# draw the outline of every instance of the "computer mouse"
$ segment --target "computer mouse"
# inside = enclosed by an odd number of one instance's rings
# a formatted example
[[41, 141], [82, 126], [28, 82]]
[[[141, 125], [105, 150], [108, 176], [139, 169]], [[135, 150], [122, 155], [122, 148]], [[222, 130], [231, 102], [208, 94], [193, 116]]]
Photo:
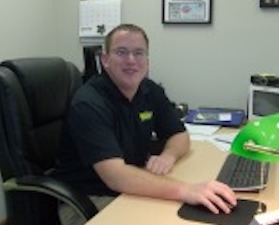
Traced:
[[190, 205], [185, 203], [178, 211], [178, 215], [182, 218], [188, 220], [210, 223], [217, 224], [233, 225], [238, 224], [249, 224], [255, 214], [256, 214], [259, 207], [264, 207], [261, 209], [265, 210], [265, 204], [260, 202], [246, 199], [237, 199], [237, 206], [233, 207], [231, 213], [227, 214], [221, 212], [218, 214], [214, 214], [207, 208], [201, 205]]

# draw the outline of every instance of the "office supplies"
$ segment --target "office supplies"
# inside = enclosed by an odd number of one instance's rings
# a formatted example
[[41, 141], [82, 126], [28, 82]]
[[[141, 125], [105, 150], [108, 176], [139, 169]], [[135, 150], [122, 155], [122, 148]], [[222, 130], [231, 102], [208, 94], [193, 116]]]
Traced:
[[[218, 224], [218, 220], [214, 221], [211, 223], [200, 221], [194, 221], [189, 218], [183, 218], [178, 215], [178, 211], [183, 204], [175, 201], [168, 201], [122, 194], [100, 213], [89, 221], [86, 225], [113, 225], [117, 224], [126, 225], [144, 225], [148, 224], [161, 225], [201, 225]], [[178, 165], [174, 167], [172, 172], [169, 176], [178, 178], [182, 181], [193, 183], [212, 179], [217, 176], [217, 174], [227, 154], [218, 150], [212, 145], [206, 141], [192, 141], [192, 151], [190, 155], [182, 158]], [[272, 166], [270, 172], [270, 178], [275, 180], [268, 183], [268, 188], [262, 190], [260, 194], [256, 193], [238, 192], [237, 195], [239, 199], [248, 199], [260, 202], [257, 204], [255, 202], [254, 210], [257, 210], [259, 204], [260, 203], [264, 203], [269, 211], [278, 209], [279, 196], [278, 193], [279, 184], [276, 180], [279, 174], [279, 166]], [[217, 133], [228, 133], [226, 132], [232, 128], [223, 128]], [[247, 222], [245, 225], [249, 224], [253, 218], [253, 215]], [[200, 169], [202, 164], [208, 169]], [[243, 225], [243, 223], [234, 223], [234, 225]], [[245, 209], [245, 213], [249, 213], [247, 209]], [[192, 209], [196, 209], [194, 205]], [[159, 212], [159, 214], [153, 212]], [[245, 202], [243, 206], [245, 207]]]
[[226, 144], [231, 144], [238, 133], [236, 132], [232, 132], [234, 133], [222, 134], [216, 134], [213, 136], [214, 140], [218, 141], [219, 142], [228, 143]]
[[279, 77], [274, 74], [255, 74], [250, 77], [249, 97], [248, 102], [248, 119], [251, 120], [256, 119], [279, 112]]
[[229, 151], [231, 143], [224, 142], [215, 140], [214, 138], [210, 138], [207, 140], [219, 149], [219, 150], [224, 151]]
[[229, 151], [231, 147], [231, 145], [233, 141], [237, 134], [237, 132], [232, 132], [234, 133], [220, 134], [218, 133], [211, 136], [208, 140], [209, 141], [213, 144], [219, 149], [223, 151]]
[[209, 125], [197, 124], [185, 123], [185, 126], [190, 135], [199, 135], [210, 136], [214, 134], [220, 127], [219, 125]]
[[249, 122], [241, 129], [231, 145], [231, 152], [243, 157], [264, 162], [279, 162], [279, 148], [278, 150], [279, 142], [279, 134], [278, 136], [279, 128], [278, 124], [279, 118], [279, 113], [271, 115]]
[[214, 108], [200, 108], [196, 109], [190, 109], [187, 114], [185, 120], [188, 123], [202, 124], [213, 125], [217, 125], [234, 127], [238, 127], [243, 124], [244, 121], [246, 116], [244, 111], [239, 109]]
[[265, 116], [271, 115], [279, 112], [279, 86], [275, 87], [276, 86], [259, 85], [251, 83], [250, 86], [249, 90], [248, 107], [248, 119], [250, 120], [259, 119]]
[[268, 177], [270, 165], [269, 163], [264, 163], [257, 161], [248, 159], [232, 154], [230, 154], [225, 161], [217, 177], [217, 180], [227, 184], [235, 191], [257, 191], [266, 187], [268, 181]]
[[221, 213], [216, 215], [216, 214], [211, 213], [209, 210], [202, 206], [196, 206], [185, 204], [183, 204], [181, 208], [178, 211], [178, 215], [182, 218], [188, 220], [196, 221], [206, 223], [222, 225], [247, 225], [253, 220], [253, 216], [254, 216], [259, 205], [259, 204], [263, 204], [256, 201], [239, 199], [236, 208], [234, 208], [230, 214]]
[[108, 34], [110, 30], [121, 23], [121, 0], [87, 0], [83, 1], [80, 1], [79, 14], [79, 37], [103, 37]]
[[274, 74], [265, 73], [263, 74], [256, 74], [251, 76], [250, 78], [250, 82], [255, 85], [266, 86], [279, 87], [279, 77]]
[[255, 216], [254, 217], [254, 218], [249, 225], [274, 225], [279, 224], [279, 210], [275, 210], [268, 212], [259, 214]]
[[[266, 163], [274, 162], [278, 162], [279, 160], [278, 148], [279, 144], [278, 131], [279, 127], [278, 124], [279, 118], [279, 114], [273, 114], [275, 115], [266, 116], [260, 119], [250, 122], [243, 127], [238, 134], [234, 140], [231, 146], [231, 152], [247, 159], [248, 160], [255, 160], [260, 163], [260, 184], [264, 186], [265, 180], [265, 165], [269, 165]], [[261, 212], [261, 208], [259, 207], [258, 211]]]

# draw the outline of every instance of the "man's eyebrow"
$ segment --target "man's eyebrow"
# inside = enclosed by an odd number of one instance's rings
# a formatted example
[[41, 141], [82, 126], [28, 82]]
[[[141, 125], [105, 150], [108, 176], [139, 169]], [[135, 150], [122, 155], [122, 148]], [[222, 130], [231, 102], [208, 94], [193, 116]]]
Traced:
[[[133, 48], [132, 50], [141, 51], [146, 51], [145, 48], [141, 47], [135, 47], [137, 48]], [[121, 46], [114, 48], [116, 49], [120, 49], [129, 50], [129, 48]]]
[[118, 46], [120, 47], [116, 47], [116, 49], [128, 49], [126, 47]]

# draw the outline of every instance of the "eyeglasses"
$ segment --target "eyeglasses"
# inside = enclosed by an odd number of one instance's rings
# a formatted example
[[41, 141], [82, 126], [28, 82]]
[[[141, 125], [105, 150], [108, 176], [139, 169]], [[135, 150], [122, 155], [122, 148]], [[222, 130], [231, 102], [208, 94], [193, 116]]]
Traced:
[[139, 61], [144, 60], [148, 55], [146, 51], [141, 49], [139, 49], [131, 51], [125, 48], [117, 48], [110, 51], [116, 55], [121, 58], [126, 59], [130, 56], [131, 53], [135, 59]]

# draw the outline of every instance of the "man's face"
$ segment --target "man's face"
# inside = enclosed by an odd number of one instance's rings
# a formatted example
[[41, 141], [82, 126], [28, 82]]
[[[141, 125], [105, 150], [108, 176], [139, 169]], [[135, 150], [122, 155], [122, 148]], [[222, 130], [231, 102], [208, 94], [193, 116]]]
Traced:
[[111, 44], [110, 51], [102, 56], [102, 62], [104, 67], [113, 81], [118, 87], [122, 91], [136, 91], [143, 78], [147, 75], [148, 67], [148, 52], [147, 45], [143, 36], [139, 33], [127, 31], [118, 31], [113, 35]]

